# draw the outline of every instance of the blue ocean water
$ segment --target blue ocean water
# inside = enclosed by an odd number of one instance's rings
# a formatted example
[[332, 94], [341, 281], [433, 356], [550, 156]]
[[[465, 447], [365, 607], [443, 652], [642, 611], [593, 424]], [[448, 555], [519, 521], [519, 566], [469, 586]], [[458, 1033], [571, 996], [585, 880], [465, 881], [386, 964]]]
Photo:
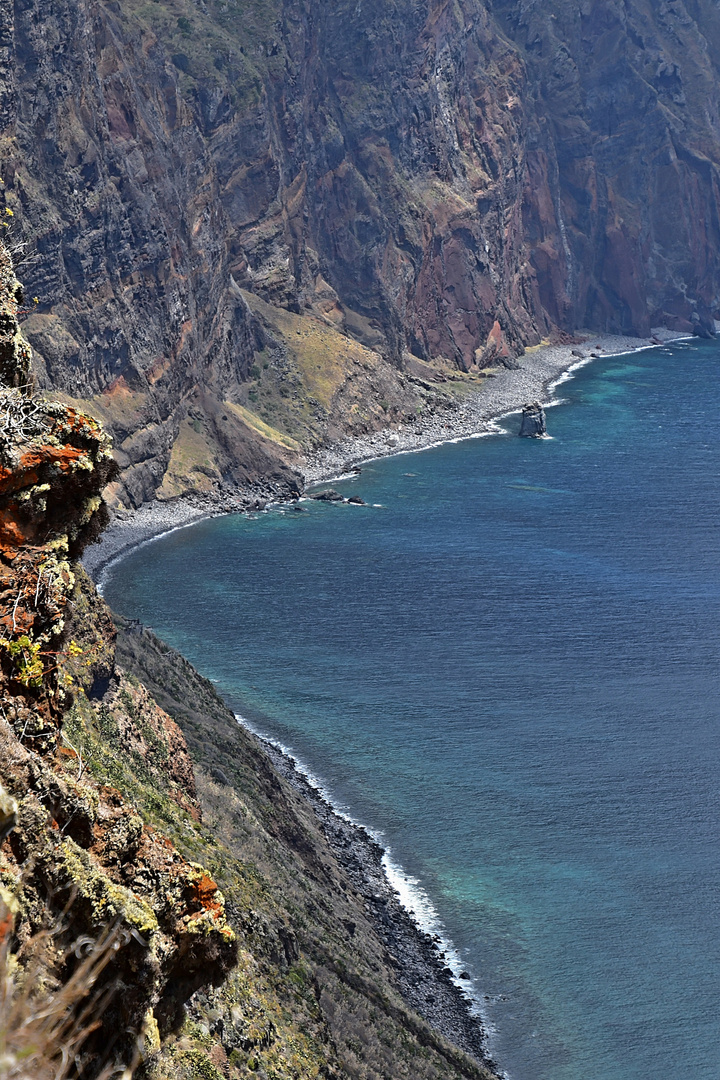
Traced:
[[549, 441], [522, 440], [509, 435], [473, 440], [368, 464], [358, 479], [334, 485], [373, 506], [303, 504], [307, 511], [223, 518], [181, 530], [136, 551], [110, 570], [104, 593], [114, 609], [142, 619], [213, 679], [233, 707], [301, 756], [354, 817], [381, 831], [394, 857], [426, 890], [484, 999], [495, 1057], [513, 1080], [716, 1080], [720, 1073], [720, 425], [720, 347], [694, 342], [598, 362], [558, 388], [565, 402], [548, 412]]

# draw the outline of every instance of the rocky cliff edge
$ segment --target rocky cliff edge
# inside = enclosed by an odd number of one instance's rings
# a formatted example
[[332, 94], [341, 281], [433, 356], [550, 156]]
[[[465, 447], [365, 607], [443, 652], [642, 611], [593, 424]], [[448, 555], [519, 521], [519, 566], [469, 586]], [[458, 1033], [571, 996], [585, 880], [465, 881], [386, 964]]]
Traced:
[[1, 363], [8, 383], [0, 392], [0, 958], [5, 967], [0, 1004], [0, 1036], [4, 1074], [17, 1080], [126, 1075], [126, 1068], [149, 1080], [234, 1080], [251, 1075], [282, 1080], [345, 1080], [491, 1078], [479, 1031], [439, 960], [403, 976], [416, 984], [435, 978], [457, 1015], [468, 1054], [447, 1041], [403, 1000], [400, 962], [387, 945], [387, 914], [374, 886], [348, 871], [341, 852], [334, 848], [308, 803], [278, 773], [213, 690], [184, 660], [142, 628], [123, 625], [121, 649], [112, 617], [76, 559], [101, 528], [106, 512], [99, 493], [116, 472], [107, 437], [97, 422], [75, 408], [35, 397], [28, 376], [28, 350], [17, 328], [17, 308], [23, 299], [6, 252], [0, 248]]
[[[5, 839], [0, 856], [0, 897], [8, 916], [2, 926], [3, 939], [12, 934], [11, 952], [22, 971], [23, 948], [44, 932], [51, 934], [53, 954], [44, 970], [48, 980], [68, 981], [80, 954], [67, 950], [67, 944], [112, 934], [112, 952], [101, 970], [104, 1001], [100, 1018], [87, 1035], [72, 1069], [91, 1077], [105, 1061], [131, 1061], [137, 1038], [153, 1039], [174, 1022], [179, 1007], [198, 986], [222, 978], [236, 956], [235, 935], [226, 921], [222, 894], [203, 867], [182, 857], [169, 841], [146, 822], [116, 788], [93, 778], [86, 758], [69, 735], [74, 726], [101, 723], [115, 731], [125, 751], [139, 759], [191, 819], [199, 819], [192, 768], [183, 737], [174, 723], [137, 687], [128, 685], [114, 666], [115, 631], [108, 614], [75, 560], [101, 527], [107, 512], [99, 493], [116, 471], [108, 439], [96, 421], [72, 408], [37, 399], [28, 380], [28, 352], [15, 322], [21, 293], [6, 250], [0, 250], [0, 368], [11, 385], [0, 388], [0, 772], [5, 802]], [[17, 1046], [16, 1068], [40, 1076], [51, 1063], [28, 1060], [28, 1047]], [[23, 1033], [17, 1029], [2, 1034], [11, 1051]], [[60, 1069], [62, 1044], [47, 1051]]]

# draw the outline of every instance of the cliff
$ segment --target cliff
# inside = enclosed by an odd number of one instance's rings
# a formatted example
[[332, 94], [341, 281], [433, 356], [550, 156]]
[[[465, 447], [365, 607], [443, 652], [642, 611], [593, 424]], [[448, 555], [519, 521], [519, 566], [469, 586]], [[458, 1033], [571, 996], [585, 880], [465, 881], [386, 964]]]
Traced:
[[[76, 560], [108, 514], [99, 494], [116, 470], [106, 436], [95, 420], [71, 408], [34, 397], [27, 383], [27, 348], [17, 330], [16, 309], [20, 290], [5, 249], [0, 249], [0, 313], [3, 320], [3, 373], [20, 386], [0, 388], [3, 422], [0, 440], [0, 775], [5, 806], [0, 857], [0, 897], [3, 907], [0, 945], [16, 957], [9, 969], [30, 980], [28, 994], [38, 993], [29, 1026], [3, 1016], [2, 1037], [8, 1075], [44, 1076], [53, 1061], [62, 1076], [62, 1054], [71, 1046], [83, 1075], [94, 1075], [107, 1057], [130, 1060], [137, 1036], [151, 1038], [174, 1022], [183, 1001], [200, 985], [221, 977], [236, 957], [235, 935], [225, 919], [223, 895], [201, 865], [188, 861], [143, 819], [117, 788], [98, 781], [70, 734], [102, 723], [118, 737], [125, 753], [142, 759], [149, 779], [191, 817], [199, 817], [190, 760], [180, 731], [140, 690], [126, 685], [114, 668], [114, 626]], [[102, 1000], [101, 1019], [86, 1030], [80, 1044], [51, 1038], [46, 1054], [36, 1061], [37, 1022], [55, 987], [71, 982], [86, 949], [75, 944], [105, 938], [105, 954], [94, 969], [94, 1004]], [[37, 950], [43, 934], [49, 935], [39, 970]], [[72, 1019], [72, 1002], [63, 1010]]]
[[451, 369], [474, 373], [517, 356], [524, 346], [586, 326], [596, 331], [646, 333], [652, 324], [709, 334], [718, 310], [718, 13], [710, 0], [524, 4], [517, 0], [314, 2], [299, 0], [62, 0], [3, 0], [0, 87], [0, 170], [12, 234], [30, 241], [23, 276], [38, 302], [24, 323], [41, 385], [60, 390], [107, 424], [122, 471], [109, 496], [121, 506], [196, 492], [291, 493], [303, 451], [347, 431], [361, 432], [414, 417], [468, 384], [437, 386]]
[[[5, 1076], [21, 1079], [116, 1076], [127, 1066], [149, 1080], [234, 1080], [250, 1073], [285, 1080], [399, 1077], [492, 1080], [482, 1052], [481, 1035], [437, 957], [422, 973], [455, 1008], [459, 1050], [420, 1017], [397, 958], [388, 951], [386, 899], [346, 862], [347, 836], [332, 844], [340, 819], [321, 822], [294, 785], [283, 779], [207, 683], [183, 660], [142, 628], [124, 623], [120, 639], [110, 613], [77, 561], [107, 515], [99, 494], [116, 472], [107, 436], [97, 422], [73, 407], [38, 398], [27, 381], [28, 349], [16, 325], [20, 291], [5, 250], [0, 248], [0, 362], [12, 385], [0, 390], [4, 419], [0, 444], [0, 891], [0, 1038]], [[430, 955], [433, 943], [415, 935]]]

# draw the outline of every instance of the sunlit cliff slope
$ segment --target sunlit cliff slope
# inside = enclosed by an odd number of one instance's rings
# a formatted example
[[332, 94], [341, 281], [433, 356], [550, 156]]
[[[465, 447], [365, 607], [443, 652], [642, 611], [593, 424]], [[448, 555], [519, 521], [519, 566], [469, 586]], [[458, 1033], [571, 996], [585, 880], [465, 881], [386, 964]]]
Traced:
[[128, 507], [153, 497], [266, 484], [268, 493], [292, 490], [301, 451], [347, 431], [366, 431], [434, 408], [436, 372], [482, 370], [551, 335], [582, 328], [643, 333], [655, 324], [708, 333], [718, 314], [719, 16], [710, 0], [564, 2], [356, 0], [52, 0], [2, 0], [0, 69], [0, 171], [12, 235], [31, 241], [23, 278], [39, 302], [25, 322], [40, 381], [89, 406], [113, 433], [121, 473], [111, 497]]
[[[253, 1075], [286, 1080], [369, 1078], [488, 1079], [478, 1028], [460, 1011], [459, 1050], [412, 1008], [383, 930], [386, 902], [362, 877], [352, 876], [307, 802], [279, 774], [209, 685], [183, 660], [142, 628], [124, 624], [120, 641], [112, 616], [76, 560], [101, 529], [107, 512], [99, 493], [116, 472], [108, 437], [96, 421], [71, 406], [37, 397], [28, 378], [29, 351], [16, 322], [22, 294], [5, 249], [0, 249], [0, 623], [0, 1072], [13, 1080], [126, 1077], [126, 1065], [148, 1080], [230, 1080]], [[440, 992], [457, 1000], [449, 975], [435, 962]]]

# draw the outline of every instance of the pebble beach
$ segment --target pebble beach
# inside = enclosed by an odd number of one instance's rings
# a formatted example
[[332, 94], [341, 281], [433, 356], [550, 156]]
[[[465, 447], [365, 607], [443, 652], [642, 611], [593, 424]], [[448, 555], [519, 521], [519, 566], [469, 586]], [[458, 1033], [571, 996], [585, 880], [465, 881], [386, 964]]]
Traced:
[[[490, 1070], [497, 1068], [488, 1055], [487, 1034], [475, 1003], [461, 980], [447, 965], [444, 950], [448, 945], [419, 928], [385, 873], [383, 848], [365, 829], [344, 817], [305, 776], [295, 760], [278, 745], [256, 735], [280, 774], [310, 802], [331, 845], [358, 893], [363, 896], [367, 912], [395, 963], [398, 987], [406, 1000], [439, 1032]], [[617, 356], [679, 339], [682, 335], [666, 331], [654, 331], [654, 340], [612, 336], [592, 336], [584, 344], [546, 346], [528, 352], [517, 361], [517, 367], [499, 369], [474, 393], [452, 408], [440, 410], [418, 421], [369, 435], [348, 439], [309, 456], [303, 468], [306, 484], [318, 484], [358, 468], [366, 461], [395, 454], [415, 452], [445, 442], [480, 436], [497, 430], [497, 420], [536, 400], [546, 404], [557, 399], [553, 388], [575, 368], [596, 358]], [[173, 503], [148, 505], [137, 511], [117, 514], [101, 542], [89, 549], [83, 561], [95, 580], [102, 579], [102, 571], [137, 545], [207, 517], [238, 510], [232, 499], [196, 499]]]
[[[581, 344], [540, 346], [529, 350], [509, 368], [501, 368], [487, 377], [479, 389], [454, 407], [438, 410], [411, 423], [366, 435], [346, 439], [308, 455], [300, 467], [307, 485], [329, 480], [357, 468], [365, 461], [400, 453], [414, 452], [447, 442], [492, 433], [499, 418], [519, 410], [531, 401], [550, 402], [554, 385], [575, 368], [602, 357], [608, 357], [664, 344], [686, 336], [669, 330], [655, 329], [650, 338], [589, 334]], [[263, 503], [268, 501], [266, 492], [248, 491], [237, 496], [227, 495], [194, 496], [172, 502], [147, 504], [136, 510], [114, 512], [111, 523], [97, 543], [88, 548], [83, 557], [83, 565], [94, 580], [99, 582], [103, 572], [110, 564], [138, 545], [207, 517], [245, 510], [252, 499], [259, 497]]]

